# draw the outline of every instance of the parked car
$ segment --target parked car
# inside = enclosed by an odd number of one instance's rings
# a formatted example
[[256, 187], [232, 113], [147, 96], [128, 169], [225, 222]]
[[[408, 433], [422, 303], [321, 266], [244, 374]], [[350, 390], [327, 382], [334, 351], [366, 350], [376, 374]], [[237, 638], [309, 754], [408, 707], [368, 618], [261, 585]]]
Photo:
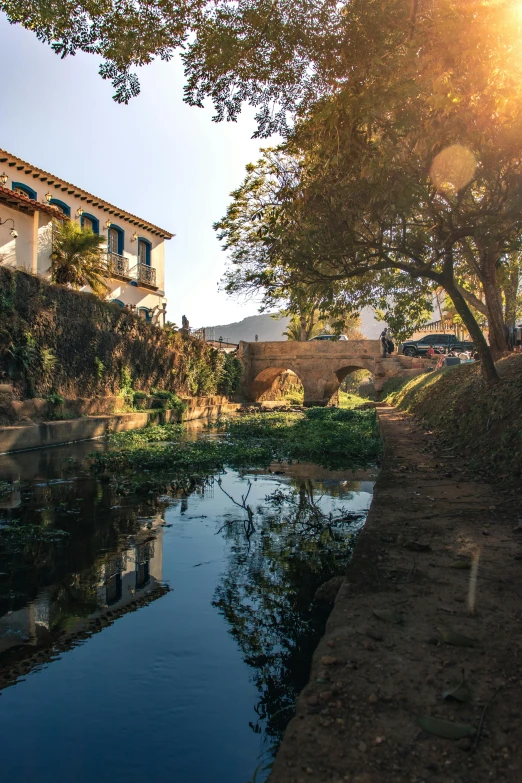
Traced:
[[327, 334], [322, 334], [314, 337], [309, 341], [327, 341], [325, 340], [334, 341], [348, 341], [347, 336], [343, 334], [339, 335]]
[[430, 334], [426, 335], [419, 340], [413, 340], [407, 341], [402, 344], [402, 353], [407, 356], [425, 356], [430, 346], [439, 351], [445, 353], [452, 351], [458, 352], [467, 351], [474, 352], [474, 346], [472, 342], [459, 340], [455, 334], [449, 334]]

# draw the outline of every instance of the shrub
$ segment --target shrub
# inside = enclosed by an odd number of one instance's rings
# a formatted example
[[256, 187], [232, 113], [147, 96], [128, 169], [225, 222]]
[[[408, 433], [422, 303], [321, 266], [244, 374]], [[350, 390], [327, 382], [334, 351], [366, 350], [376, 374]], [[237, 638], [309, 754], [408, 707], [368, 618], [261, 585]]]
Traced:
[[160, 407], [166, 409], [175, 410], [181, 413], [186, 410], [186, 404], [173, 392], [166, 390], [151, 389], [151, 395], [155, 398], [154, 402], [159, 404], [152, 405], [155, 407]]
[[133, 381], [147, 393], [153, 387], [166, 388], [178, 395], [233, 394], [239, 386], [241, 366], [237, 358], [216, 351], [200, 340], [169, 329], [162, 329], [144, 321], [129, 311], [104, 301], [90, 294], [51, 284], [40, 277], [0, 265], [0, 372], [7, 372], [19, 397], [35, 396], [46, 397], [53, 389], [67, 398], [131, 393]]

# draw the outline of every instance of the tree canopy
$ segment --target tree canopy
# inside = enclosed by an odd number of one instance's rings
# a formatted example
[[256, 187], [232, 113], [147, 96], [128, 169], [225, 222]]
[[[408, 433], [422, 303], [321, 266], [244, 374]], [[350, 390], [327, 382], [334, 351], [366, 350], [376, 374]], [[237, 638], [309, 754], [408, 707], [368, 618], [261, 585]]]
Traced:
[[109, 290], [106, 280], [109, 274], [103, 246], [106, 239], [101, 235], [95, 234], [89, 229], [83, 229], [77, 222], [67, 220], [53, 225], [53, 243], [51, 255], [51, 280], [57, 284], [69, 285], [76, 290], [88, 285], [95, 294], [103, 299]]
[[267, 296], [298, 286], [313, 286], [333, 308], [389, 298], [394, 284], [410, 307], [419, 293], [421, 310], [431, 288], [444, 287], [480, 351], [485, 373], [493, 383], [496, 371], [472, 308], [486, 315], [494, 357], [506, 349], [505, 322], [515, 319], [519, 286], [519, 244], [522, 231], [522, 16], [520, 0], [325, 0], [176, 0], [33, 0], [0, 0], [0, 6], [11, 21], [23, 24], [63, 56], [84, 50], [102, 57], [101, 75], [114, 81], [117, 101], [128, 101], [140, 88], [132, 69], [180, 51], [187, 77], [185, 100], [196, 107], [211, 98], [217, 120], [235, 120], [245, 102], [256, 108], [258, 137], [281, 131], [288, 139], [282, 149], [266, 152], [262, 163], [251, 168], [227, 215], [218, 227], [237, 271], [226, 286], [263, 284]]
[[[522, 116], [522, 53], [518, 40], [522, 25], [513, 3], [456, 2], [443, 0], [412, 5], [413, 19], [401, 46], [391, 46], [394, 34], [385, 37], [351, 70], [351, 76], [330, 95], [319, 100], [297, 124], [286, 144], [249, 171], [220, 229], [236, 265], [248, 258], [249, 273], [270, 270], [270, 281], [275, 277], [274, 269], [284, 268], [286, 279], [321, 285], [342, 297], [349, 281], [356, 281], [360, 296], [375, 295], [391, 276], [401, 291], [422, 281], [445, 289], [479, 349], [489, 381], [495, 380], [495, 369], [481, 331], [469, 306], [480, 302], [469, 282], [478, 281], [487, 315], [492, 349], [498, 355], [505, 349], [504, 313], [518, 286], [518, 252], [514, 252], [522, 229], [522, 165], [520, 145]], [[248, 214], [251, 222], [250, 234], [241, 218]], [[264, 202], [255, 210], [262, 194]]]

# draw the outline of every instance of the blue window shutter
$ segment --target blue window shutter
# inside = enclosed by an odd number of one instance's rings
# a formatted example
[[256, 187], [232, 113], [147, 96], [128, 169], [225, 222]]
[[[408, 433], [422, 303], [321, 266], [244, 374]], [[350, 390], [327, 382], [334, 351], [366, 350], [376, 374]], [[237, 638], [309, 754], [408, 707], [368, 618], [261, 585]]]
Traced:
[[84, 227], [84, 220], [86, 219], [90, 221], [92, 225], [92, 229], [94, 234], [99, 234], [99, 220], [92, 215], [84, 212], [81, 217], [81, 226]]
[[31, 199], [35, 200], [37, 199], [37, 195], [36, 191], [23, 183], [12, 181], [12, 189], [14, 190], [17, 188], [23, 191], [24, 195]]
[[70, 217], [71, 213], [70, 207], [66, 204], [60, 200], [53, 198], [49, 203], [59, 208], [63, 213], [69, 217]]

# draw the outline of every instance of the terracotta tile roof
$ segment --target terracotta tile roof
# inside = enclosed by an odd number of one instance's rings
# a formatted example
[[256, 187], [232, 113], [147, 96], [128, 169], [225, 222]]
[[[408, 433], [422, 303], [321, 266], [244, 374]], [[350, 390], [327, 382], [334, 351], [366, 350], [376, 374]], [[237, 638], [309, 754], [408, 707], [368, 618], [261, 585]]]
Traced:
[[[51, 184], [60, 183], [63, 189], [81, 200], [78, 206], [82, 206], [86, 203], [101, 207], [109, 215], [122, 218], [137, 226], [148, 230], [168, 240], [176, 235], [103, 200], [65, 180], [35, 166], [0, 148], [0, 164], [15, 165], [18, 171], [25, 170], [25, 174], [32, 174], [34, 179]], [[52, 214], [57, 214], [54, 209]]]
[[0, 186], [0, 202], [26, 213], [32, 214], [36, 211], [40, 211], [50, 215], [59, 219], [65, 219], [66, 217], [59, 209], [51, 205], [33, 200], [26, 196], [7, 188]]

